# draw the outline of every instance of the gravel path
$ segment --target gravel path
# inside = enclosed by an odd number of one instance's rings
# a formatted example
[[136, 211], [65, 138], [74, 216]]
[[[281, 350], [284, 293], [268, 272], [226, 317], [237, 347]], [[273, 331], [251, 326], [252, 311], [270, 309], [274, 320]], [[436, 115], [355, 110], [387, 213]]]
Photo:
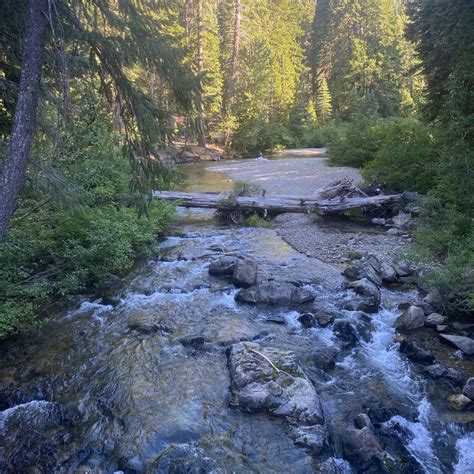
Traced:
[[[356, 224], [340, 219], [322, 219], [318, 221], [315, 217], [301, 214], [283, 214], [274, 219], [273, 224], [278, 234], [290, 245], [302, 254], [313, 257], [330, 264], [344, 265], [358, 254], [370, 253], [384, 260], [392, 260], [406, 249], [410, 241], [409, 237], [391, 236], [385, 234], [384, 229], [377, 226]], [[290, 156], [274, 160], [261, 158], [223, 163], [209, 167], [210, 170], [226, 174], [235, 181], [240, 180], [259, 184], [270, 195], [275, 194], [306, 196], [314, 193], [317, 189], [337, 180], [347, 177], [357, 183], [362, 179], [357, 169], [346, 167], [328, 167], [325, 158], [321, 157], [321, 150], [300, 150], [295, 153], [289, 150], [281, 156]], [[314, 157], [307, 157], [308, 153], [314, 153]]]

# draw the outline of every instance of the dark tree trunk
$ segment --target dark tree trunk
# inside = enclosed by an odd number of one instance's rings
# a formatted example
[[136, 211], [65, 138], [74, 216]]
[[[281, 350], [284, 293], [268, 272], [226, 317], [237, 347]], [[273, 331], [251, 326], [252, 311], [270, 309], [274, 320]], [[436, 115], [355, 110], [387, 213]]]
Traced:
[[4, 165], [0, 177], [0, 241], [4, 238], [11, 218], [15, 208], [16, 199], [23, 182], [26, 166], [29, 160], [31, 143], [34, 136], [39, 88], [39, 84], [43, 62], [47, 25], [47, 10], [48, 0], [29, 0], [28, 9], [28, 18], [23, 49], [22, 65], [19, 91], [11, 136]]
[[206, 146], [205, 129], [205, 118], [204, 107], [202, 78], [204, 71], [203, 40], [202, 5], [202, 0], [196, 0], [196, 18], [197, 40], [197, 62], [200, 85], [200, 89], [198, 105], [198, 129], [197, 133], [199, 146], [204, 147]]
[[233, 100], [238, 79], [239, 51], [240, 53], [241, 24], [241, 0], [236, 0], [235, 3], [234, 22], [233, 27], [233, 42], [230, 75], [227, 90], [224, 99], [223, 110], [225, 114], [230, 113]]

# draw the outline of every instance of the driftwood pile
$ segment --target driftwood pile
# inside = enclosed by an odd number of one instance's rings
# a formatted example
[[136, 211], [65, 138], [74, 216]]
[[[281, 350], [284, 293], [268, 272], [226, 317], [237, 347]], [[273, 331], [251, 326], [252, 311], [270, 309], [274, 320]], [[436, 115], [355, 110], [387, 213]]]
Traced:
[[227, 214], [233, 216], [251, 213], [257, 213], [264, 216], [273, 216], [284, 213], [314, 213], [320, 215], [343, 212], [351, 209], [377, 207], [397, 203], [400, 199], [400, 195], [389, 195], [379, 194], [370, 196], [353, 184], [351, 180], [345, 179], [330, 184], [325, 187], [319, 189], [312, 195], [299, 197], [293, 196], [276, 195], [266, 196], [265, 190], [259, 195], [242, 195], [235, 193], [193, 193], [166, 191], [153, 193], [155, 197], [167, 201], [177, 201], [180, 206], [188, 208], [209, 208], [216, 209], [221, 214]]

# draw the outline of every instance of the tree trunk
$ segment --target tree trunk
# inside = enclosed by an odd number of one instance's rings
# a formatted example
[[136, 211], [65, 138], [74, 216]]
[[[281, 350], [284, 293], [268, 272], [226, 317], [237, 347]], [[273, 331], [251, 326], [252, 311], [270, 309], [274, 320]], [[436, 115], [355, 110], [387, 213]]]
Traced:
[[31, 143], [34, 135], [39, 91], [39, 84], [43, 62], [47, 25], [47, 12], [48, 0], [29, 0], [28, 9], [28, 15], [23, 52], [20, 84], [12, 131], [5, 161], [0, 177], [0, 241], [4, 238], [11, 218], [15, 208], [16, 199], [22, 185], [27, 164], [29, 159]]
[[203, 44], [202, 34], [203, 36], [202, 10], [202, 0], [196, 0], [196, 18], [197, 40], [197, 63], [199, 79], [199, 87], [200, 89], [198, 101], [198, 128], [197, 133], [199, 146], [204, 147], [206, 146], [205, 130], [205, 115], [204, 111], [203, 88], [202, 78], [204, 71]]
[[224, 115], [230, 113], [233, 100], [238, 79], [238, 71], [240, 47], [241, 31], [241, 0], [235, 0], [235, 8], [233, 32], [233, 43], [231, 63], [230, 76], [223, 106]]

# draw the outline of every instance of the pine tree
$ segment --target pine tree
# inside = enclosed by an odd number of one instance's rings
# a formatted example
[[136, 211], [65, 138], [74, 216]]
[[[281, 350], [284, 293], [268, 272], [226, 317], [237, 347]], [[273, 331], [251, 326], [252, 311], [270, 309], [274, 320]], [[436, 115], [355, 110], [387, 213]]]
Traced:
[[332, 119], [333, 115], [332, 100], [327, 81], [324, 77], [319, 83], [316, 101], [316, 108], [318, 120], [323, 123], [328, 121]]

